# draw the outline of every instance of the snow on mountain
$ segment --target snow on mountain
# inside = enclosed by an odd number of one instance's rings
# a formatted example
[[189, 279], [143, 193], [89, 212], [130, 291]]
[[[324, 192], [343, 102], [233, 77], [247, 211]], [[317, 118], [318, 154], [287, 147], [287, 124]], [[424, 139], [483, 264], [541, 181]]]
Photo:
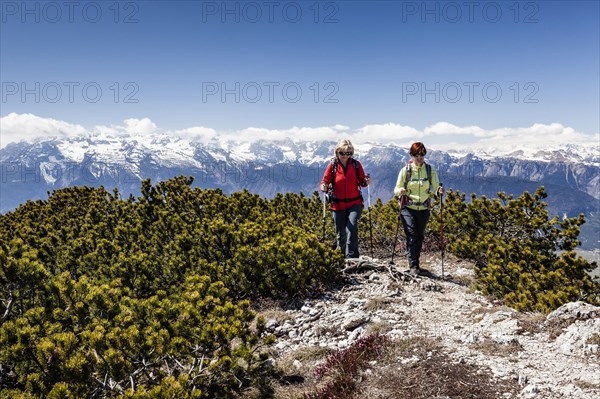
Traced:
[[470, 154], [475, 156], [480, 159], [486, 159], [488, 160], [500, 157], [513, 158], [533, 161], [550, 162], [559, 162], [582, 163], [592, 166], [600, 167], [600, 143], [591, 143], [588, 145], [580, 145], [544, 146], [543, 141], [537, 145], [523, 146], [517, 149], [513, 147], [485, 147], [478, 145], [460, 147], [452, 146], [442, 146], [443, 150], [450, 155], [460, 158]]
[[[0, 151], [2, 162], [25, 161], [29, 163], [34, 160], [39, 163], [43, 178], [50, 184], [55, 183], [55, 178], [48, 172], [52, 165], [70, 163], [92, 163], [106, 165], [118, 165], [141, 179], [141, 165], [146, 162], [159, 168], [184, 168], [204, 169], [208, 163], [221, 162], [264, 164], [270, 166], [282, 163], [297, 163], [303, 165], [325, 164], [333, 155], [334, 141], [304, 141], [300, 139], [241, 141], [232, 140], [222, 141], [213, 140], [208, 145], [171, 134], [160, 133], [152, 134], [115, 134], [97, 133], [84, 136], [51, 138], [28, 144], [24, 142], [9, 145]], [[501, 158], [542, 162], [576, 163], [594, 167], [600, 167], [600, 146], [592, 143], [588, 146], [569, 145], [558, 148], [542, 148], [541, 144], [535, 147], [505, 148], [452, 147], [441, 151], [430, 147], [430, 157], [436, 153], [447, 155], [435, 157], [450, 166], [458, 166], [474, 160], [488, 161]], [[391, 162], [404, 163], [408, 158], [407, 149], [396, 145], [367, 142], [355, 144], [355, 158], [377, 165]]]
[[194, 149], [187, 140], [167, 135], [131, 135], [125, 136], [104, 134], [87, 138], [53, 139], [64, 159], [74, 162], [83, 162], [86, 157], [93, 157], [95, 161], [113, 164], [127, 164], [132, 165], [139, 164], [145, 156], [150, 155], [157, 165], [167, 167], [175, 165], [182, 165], [199, 166], [194, 158]]
[[[213, 139], [203, 142], [173, 134], [95, 133], [81, 136], [48, 138], [44, 140], [12, 143], [0, 149], [0, 162], [2, 174], [0, 196], [0, 212], [5, 212], [28, 200], [45, 198], [48, 191], [75, 185], [103, 186], [110, 190], [115, 187], [124, 195], [139, 194], [139, 181], [149, 177], [154, 183], [179, 175], [195, 176], [194, 185], [205, 188], [220, 188], [226, 193], [247, 189], [262, 196], [271, 197], [281, 192], [301, 192], [309, 194], [316, 190], [327, 164], [333, 155], [335, 141], [307, 141], [300, 138], [294, 139], [242, 141]], [[560, 148], [479, 148], [446, 150], [429, 145], [427, 159], [434, 166], [446, 187], [469, 193], [492, 196], [501, 191], [518, 195], [525, 191], [533, 192], [543, 184], [549, 194], [548, 202], [552, 213], [571, 216], [584, 213], [592, 218], [599, 213], [598, 200], [600, 196], [600, 158], [597, 143], [584, 146], [571, 145]], [[385, 201], [393, 197], [393, 189], [399, 170], [410, 159], [407, 146], [354, 140], [356, 157], [376, 182], [370, 189], [370, 196]]]

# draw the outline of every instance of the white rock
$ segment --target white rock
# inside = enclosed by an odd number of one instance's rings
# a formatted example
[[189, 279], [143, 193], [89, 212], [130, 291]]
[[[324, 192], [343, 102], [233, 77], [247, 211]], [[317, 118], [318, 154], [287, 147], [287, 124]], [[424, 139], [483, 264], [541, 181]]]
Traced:
[[362, 327], [358, 327], [349, 334], [348, 338], [348, 342], [352, 343], [353, 342], [357, 339], [361, 337], [364, 333], [365, 329]]
[[288, 344], [284, 341], [280, 341], [275, 344], [275, 347], [276, 349], [281, 351], [288, 347]]
[[412, 357], [403, 359], [399, 361], [403, 364], [409, 364], [418, 362], [420, 360], [418, 356], [413, 355]]
[[271, 319], [267, 321], [265, 325], [267, 331], [271, 332], [275, 331], [276, 327], [278, 327], [279, 324], [277, 320], [273, 319]]
[[480, 337], [479, 333], [472, 331], [474, 332], [471, 332], [463, 338], [463, 342], [469, 344], [473, 344], [481, 341], [481, 337]]
[[363, 314], [359, 314], [344, 321], [342, 327], [344, 330], [351, 331], [355, 329], [363, 324], [367, 323], [370, 319], [369, 315]]
[[283, 327], [284, 329], [288, 329], [293, 328], [293, 327], [295, 324], [295, 320], [294, 320], [289, 319], [285, 321]]
[[588, 339], [600, 331], [600, 318], [592, 318], [594, 319], [578, 320], [568, 326], [568, 328], [560, 335], [556, 338], [555, 345], [561, 353], [572, 353], [576, 355], [584, 356], [592, 353], [586, 351]]
[[519, 374], [518, 377], [518, 381], [519, 385], [523, 385], [527, 384], [528, 380], [528, 376], [524, 374]]
[[361, 299], [352, 297], [348, 299], [347, 303], [346, 303], [349, 308], [360, 308], [368, 301], [365, 299]]
[[[600, 318], [596, 316], [597, 309], [584, 304], [569, 305], [553, 316], [566, 315], [564, 319], [573, 320], [558, 337], [550, 340], [548, 328], [530, 333], [522, 330], [522, 319], [516, 311], [500, 310], [480, 293], [450, 281], [434, 281], [442, 288], [441, 292], [420, 290], [417, 285], [393, 281], [388, 273], [372, 273], [378, 277], [367, 281], [366, 274], [357, 274], [353, 285], [328, 293], [323, 298], [307, 301], [302, 309], [286, 311], [290, 319], [282, 324], [270, 324], [278, 338], [274, 347], [280, 356], [314, 346], [338, 350], [345, 349], [366, 334], [367, 326], [381, 326], [384, 334], [395, 340], [418, 337], [434, 338], [442, 346], [446, 354], [458, 362], [489, 370], [497, 378], [511, 378], [524, 389], [515, 399], [589, 399], [599, 397], [592, 387], [600, 385], [599, 347], [588, 339], [600, 330]], [[499, 344], [508, 345], [518, 342], [518, 352], [490, 354], [476, 344], [490, 339]], [[360, 311], [369, 300], [382, 297], [391, 299], [389, 305], [370, 314]], [[450, 263], [448, 272], [454, 276], [471, 275], [473, 270], [465, 269], [456, 271]], [[420, 361], [417, 356], [397, 360], [406, 363]], [[510, 398], [511, 394], [499, 392], [496, 396]], [[483, 306], [491, 311], [479, 313]], [[317, 314], [319, 319], [310, 321]]]
[[535, 398], [540, 391], [540, 390], [538, 386], [534, 384], [529, 384], [521, 391], [520, 396], [524, 398]]
[[578, 319], [582, 320], [600, 317], [600, 307], [595, 306], [582, 302], [571, 302], [566, 304], [565, 304], [549, 314], [546, 318], [547, 322], [554, 319]]

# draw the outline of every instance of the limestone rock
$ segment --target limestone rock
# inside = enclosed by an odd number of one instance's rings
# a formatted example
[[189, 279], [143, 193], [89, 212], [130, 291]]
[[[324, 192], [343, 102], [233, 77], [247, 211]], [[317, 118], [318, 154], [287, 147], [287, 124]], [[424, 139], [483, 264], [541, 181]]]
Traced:
[[571, 302], [563, 305], [551, 313], [547, 316], [546, 320], [549, 321], [557, 319], [565, 319], [582, 320], [600, 317], [600, 307], [595, 306], [582, 302]]
[[[600, 332], [600, 308], [580, 302], [566, 304], [547, 316], [544, 326], [557, 321], [566, 321], [563, 332], [553, 340], [549, 338], [548, 329], [523, 331], [518, 312], [491, 303], [479, 293], [471, 290], [462, 283], [463, 279], [436, 279], [442, 272], [434, 261], [429, 264], [433, 277], [420, 277], [414, 280], [401, 280], [386, 272], [388, 266], [384, 264], [374, 272], [376, 260], [369, 260], [368, 265], [364, 264], [348, 278], [349, 285], [305, 303], [300, 309], [287, 311], [285, 321], [267, 320], [267, 331], [276, 335], [277, 341], [274, 346], [280, 357], [311, 347], [330, 348], [334, 350], [345, 349], [358, 339], [378, 330], [392, 339], [425, 337], [439, 341], [453, 361], [488, 369], [498, 378], [515, 380], [523, 389], [515, 399], [583, 399], [600, 398], [600, 354], [598, 341]], [[446, 263], [446, 274], [454, 276], [472, 276], [473, 272], [462, 263], [458, 266]], [[422, 360], [417, 357], [397, 360], [403, 363], [413, 363]], [[512, 397], [500, 392], [499, 397]]]

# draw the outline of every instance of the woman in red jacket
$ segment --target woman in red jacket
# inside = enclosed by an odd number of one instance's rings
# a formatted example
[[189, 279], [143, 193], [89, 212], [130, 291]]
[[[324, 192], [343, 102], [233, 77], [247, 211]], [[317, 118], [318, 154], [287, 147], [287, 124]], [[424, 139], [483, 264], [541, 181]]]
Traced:
[[335, 149], [335, 157], [327, 167], [320, 185], [320, 190], [329, 193], [330, 208], [333, 212], [333, 218], [337, 235], [337, 247], [342, 250], [347, 258], [359, 258], [358, 239], [358, 224], [364, 205], [360, 187], [367, 187], [370, 183], [370, 177], [366, 175], [360, 162], [352, 158], [354, 152], [354, 148], [351, 142], [343, 139], [338, 142]]

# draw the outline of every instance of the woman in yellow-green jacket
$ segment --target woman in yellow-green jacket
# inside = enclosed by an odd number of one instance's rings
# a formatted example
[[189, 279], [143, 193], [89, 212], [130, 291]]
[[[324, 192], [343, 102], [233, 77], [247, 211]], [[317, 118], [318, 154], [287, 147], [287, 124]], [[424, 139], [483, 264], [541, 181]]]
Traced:
[[432, 166], [425, 163], [424, 158], [427, 152], [423, 143], [417, 142], [412, 144], [410, 149], [411, 161], [400, 170], [394, 192], [399, 198], [401, 209], [401, 218], [407, 241], [408, 259], [410, 273], [416, 275], [421, 272], [419, 262], [420, 254], [424, 238], [425, 228], [430, 216], [430, 192], [439, 195], [444, 194], [444, 189], [440, 184], [437, 174]]

